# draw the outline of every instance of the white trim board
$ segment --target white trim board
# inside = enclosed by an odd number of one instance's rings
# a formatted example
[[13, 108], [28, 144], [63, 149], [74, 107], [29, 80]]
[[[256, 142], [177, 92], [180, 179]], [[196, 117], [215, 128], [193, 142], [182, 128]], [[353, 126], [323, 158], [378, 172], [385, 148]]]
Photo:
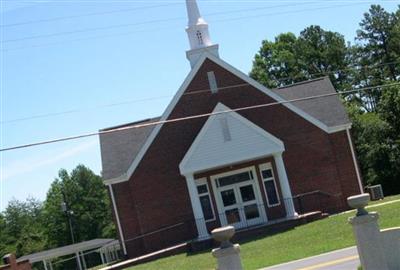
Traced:
[[355, 153], [351, 136], [349, 127], [346, 130], [347, 137], [351, 152], [353, 163], [355, 170], [361, 194], [364, 193], [363, 186], [361, 178], [360, 170], [359, 169], [358, 164]]
[[[172, 111], [191, 82], [206, 59], [210, 60], [233, 74], [270, 97], [277, 101], [286, 101], [284, 99], [245, 74], [219, 58], [206, 51], [199, 59], [196, 65], [192, 69], [169, 104], [161, 117], [160, 121], [164, 121], [167, 120]], [[135, 158], [125, 174], [113, 179], [108, 179], [103, 182], [110, 184], [118, 183], [128, 181], [131, 176], [136, 169], [142, 159], [163, 126], [165, 124], [160, 124], [155, 127]], [[286, 107], [303, 118], [328, 133], [332, 133], [344, 130], [349, 127], [349, 125], [336, 127], [329, 127], [327, 126], [319, 120], [313, 117], [290, 103], [283, 103], [282, 105]]]

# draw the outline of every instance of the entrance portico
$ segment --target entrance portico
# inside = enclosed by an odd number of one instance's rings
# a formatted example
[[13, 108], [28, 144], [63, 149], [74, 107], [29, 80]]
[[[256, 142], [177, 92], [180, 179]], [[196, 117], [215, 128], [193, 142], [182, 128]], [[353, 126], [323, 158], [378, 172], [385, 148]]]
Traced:
[[[291, 218], [297, 215], [294, 208], [291, 192], [283, 160], [282, 154], [285, 150], [283, 142], [235, 112], [211, 115], [206, 122], [184, 157], [179, 166], [181, 174], [185, 176], [198, 232], [199, 238], [209, 238], [206, 222], [212, 221], [210, 211], [214, 212], [214, 221], [217, 217], [221, 225], [231, 224], [238, 228], [262, 224], [268, 222], [266, 207], [271, 207], [282, 204], [284, 205], [287, 217]], [[270, 161], [255, 166], [251, 166], [237, 170], [228, 170], [221, 173], [209, 175], [208, 179], [195, 179], [195, 175], [203, 174], [221, 168], [228, 168], [232, 166], [259, 160], [265, 158], [273, 159], [274, 167]], [[231, 110], [220, 102], [213, 111], [219, 112]], [[217, 205], [215, 210], [213, 202]], [[279, 195], [278, 185], [281, 191]]]

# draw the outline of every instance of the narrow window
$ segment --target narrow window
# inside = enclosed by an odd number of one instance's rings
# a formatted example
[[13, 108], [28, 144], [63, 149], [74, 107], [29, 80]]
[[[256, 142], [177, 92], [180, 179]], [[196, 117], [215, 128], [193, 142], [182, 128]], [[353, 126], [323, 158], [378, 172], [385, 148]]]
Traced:
[[280, 204], [279, 197], [273, 172], [272, 167], [270, 163], [266, 163], [268, 164], [264, 164], [260, 165], [260, 172], [263, 180], [264, 188], [267, 199], [267, 203], [269, 207], [271, 207], [276, 206]]
[[208, 72], [207, 73], [207, 74], [209, 85], [211, 92], [212, 93], [214, 94], [218, 92], [218, 87], [215, 75], [216, 74], [212, 71]]
[[215, 219], [214, 213], [211, 201], [211, 199], [206, 179], [202, 179], [197, 181], [197, 189], [204, 217], [205, 221], [211, 221]]
[[229, 127], [227, 118], [223, 116], [224, 117], [220, 118], [220, 123], [222, 131], [222, 133], [224, 141], [225, 142], [231, 141], [231, 135]]
[[203, 40], [202, 33], [199, 31], [197, 31], [196, 34], [198, 40], [198, 44], [201, 45], [203, 45]]

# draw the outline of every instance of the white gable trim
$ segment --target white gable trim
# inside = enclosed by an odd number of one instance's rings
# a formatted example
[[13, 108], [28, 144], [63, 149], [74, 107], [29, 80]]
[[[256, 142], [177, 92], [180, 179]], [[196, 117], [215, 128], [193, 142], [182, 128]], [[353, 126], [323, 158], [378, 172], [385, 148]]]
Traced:
[[[235, 68], [224, 61], [206, 51], [199, 59], [196, 65], [193, 67], [162, 115], [160, 121], [165, 121], [169, 116], [182, 95], [202, 65], [204, 61], [208, 58], [214, 62], [248, 83], [265, 94], [278, 101], [285, 101], [284, 99], [253, 79]], [[160, 130], [164, 124], [158, 124], [153, 130], [125, 174], [124, 174], [119, 177], [103, 181], [108, 184], [120, 183], [121, 182], [128, 181], [131, 176], [137, 167]], [[347, 129], [349, 125], [336, 127], [328, 127], [323, 123], [300, 109], [289, 103], [283, 103], [282, 105], [288, 108], [316, 126], [328, 133], [333, 133]]]
[[[128, 169], [127, 172], [119, 177], [103, 181], [108, 184], [118, 183], [128, 181], [131, 176], [139, 164], [145, 154], [157, 135], [161, 128], [162, 128], [163, 124], [158, 124], [152, 131], [144, 144]], [[205, 60], [210, 54], [206, 53], [202, 55], [197, 63], [191, 70], [178, 90], [164, 112], [159, 121], [161, 122], [167, 120], [167, 119], [176, 105], [182, 95], [187, 88], [194, 77], [197, 73], [202, 64]]]
[[[207, 55], [207, 58], [215, 62], [230, 72], [243, 80], [262, 92], [267, 95], [279, 102], [284, 102], [286, 100], [247, 75], [232, 66], [219, 58], [212, 55]], [[295, 106], [290, 103], [283, 103], [282, 105], [286, 107], [305, 119], [316, 126], [328, 133], [333, 133], [338, 131], [333, 127], [329, 127], [317, 119]], [[340, 130], [344, 130], [347, 128], [343, 128]]]
[[[188, 163], [192, 157], [195, 151], [203, 140], [204, 137], [207, 132], [212, 124], [220, 114], [214, 114], [209, 117], [196, 137], [194, 141], [187, 152], [179, 165], [180, 173], [184, 175], [196, 173], [198, 171], [192, 171], [188, 168], [186, 168]], [[265, 153], [266, 155], [271, 154], [277, 153], [281, 153], [285, 150], [284, 143], [280, 140], [274, 136], [252, 122], [247, 119], [236, 112], [229, 112], [228, 114], [248, 127], [252, 130], [264, 137], [267, 140], [271, 141], [278, 146], [279, 150], [273, 153]], [[230, 108], [221, 103], [218, 103], [212, 112], [220, 112], [232, 110]], [[227, 157], [226, 161], [222, 160], [219, 165], [228, 165], [230, 157]]]

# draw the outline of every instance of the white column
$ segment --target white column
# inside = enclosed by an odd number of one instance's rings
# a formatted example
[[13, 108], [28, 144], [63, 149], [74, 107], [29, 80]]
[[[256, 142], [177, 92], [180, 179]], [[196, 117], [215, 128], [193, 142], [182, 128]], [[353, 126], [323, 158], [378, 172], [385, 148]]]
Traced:
[[81, 259], [83, 264], [83, 268], [86, 269], [87, 269], [87, 265], [86, 264], [84, 252], [81, 252]]
[[276, 153], [278, 154], [274, 154], [274, 158], [278, 174], [279, 180], [280, 185], [284, 202], [287, 214], [287, 217], [293, 217], [298, 215], [295, 210], [292, 195], [291, 190], [286, 172], [284, 164], [282, 157], [282, 153]]
[[351, 136], [349, 128], [347, 128], [346, 131], [350, 148], [352, 156], [353, 162], [355, 169], [358, 182], [361, 194], [364, 193], [363, 185], [361, 179], [361, 178], [357, 161], [355, 154], [355, 153]]
[[122, 230], [122, 228], [120, 222], [118, 211], [116, 204], [114, 195], [112, 185], [111, 183], [110, 185], [108, 185], [112, 202], [113, 207], [115, 216], [117, 223], [118, 229], [120, 236], [121, 243], [124, 255], [127, 255], [127, 253], [124, 236]]
[[79, 270], [83, 270], [81, 263], [79, 252], [76, 252], [75, 254], [78, 268]]
[[198, 234], [198, 238], [201, 239], [205, 239], [211, 237], [208, 233], [200, 201], [197, 190], [197, 187], [194, 180], [193, 174], [190, 174], [185, 176], [191, 202]]
[[102, 264], [105, 264], [105, 259], [104, 261], [103, 252], [101, 248], [99, 251], [99, 252], [101, 259]]
[[47, 270], [48, 270], [46, 260], [43, 260], [44, 269]]

